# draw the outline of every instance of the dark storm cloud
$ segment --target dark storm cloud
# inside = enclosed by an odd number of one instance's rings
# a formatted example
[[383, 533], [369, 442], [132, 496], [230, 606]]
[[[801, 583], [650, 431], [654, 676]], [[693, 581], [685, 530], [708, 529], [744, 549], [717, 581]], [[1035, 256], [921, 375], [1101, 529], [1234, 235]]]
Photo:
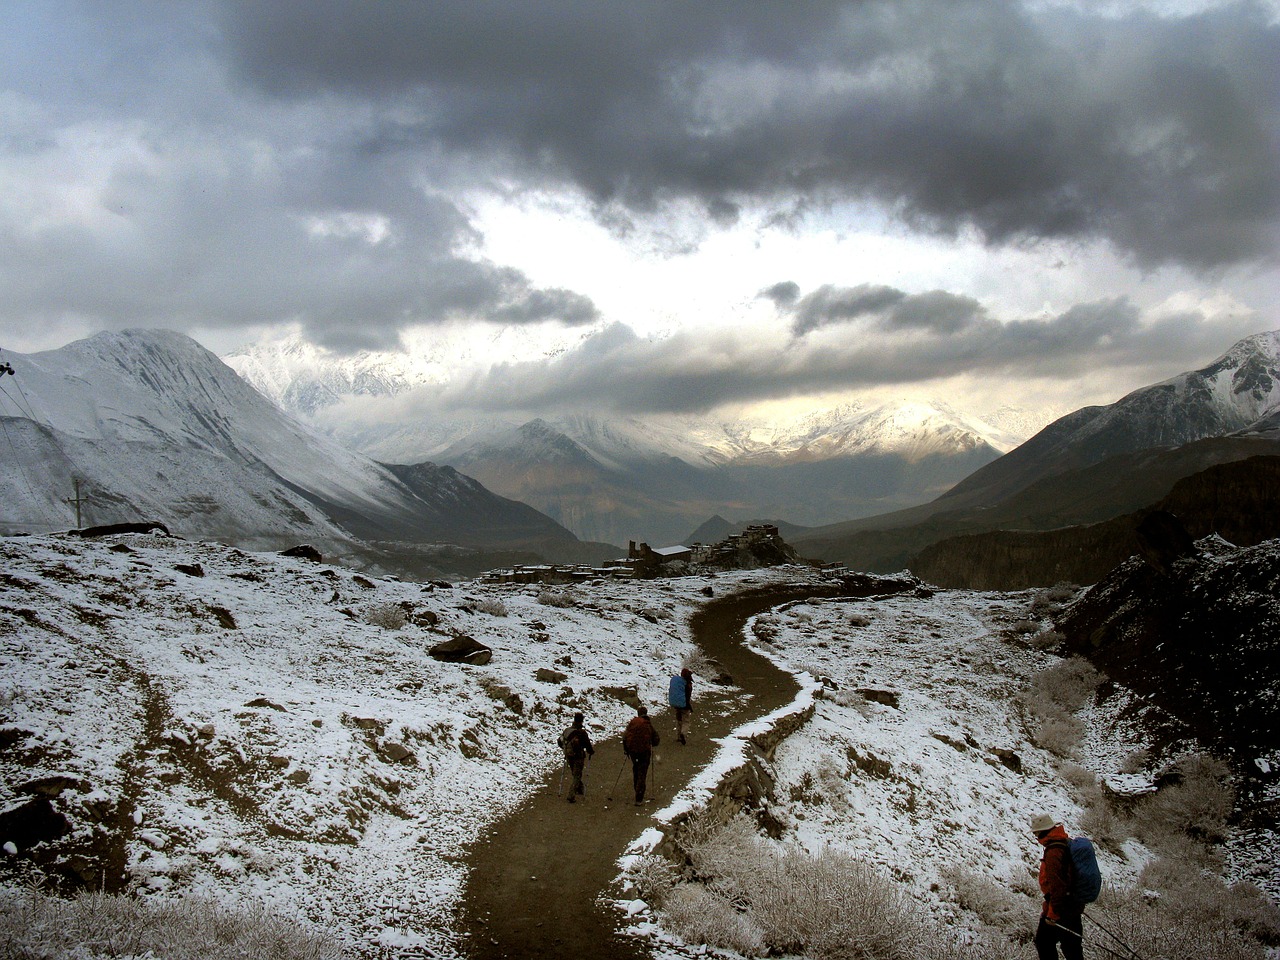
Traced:
[[588, 298], [571, 290], [540, 288], [520, 271], [471, 254], [480, 240], [458, 203], [438, 187], [436, 166], [419, 148], [377, 140], [384, 121], [377, 108], [333, 98], [285, 104], [233, 90], [216, 48], [209, 3], [179, 0], [170, 5], [31, 3], [0, 38], [0, 239], [6, 253], [0, 260], [0, 318], [26, 329], [78, 323], [92, 328], [146, 325], [235, 329], [287, 322], [300, 324], [309, 339], [338, 351], [394, 347], [405, 327], [461, 318], [515, 324], [555, 321], [572, 325], [595, 322], [599, 313]]
[[796, 297], [791, 303], [775, 300], [778, 306], [795, 314], [791, 329], [797, 337], [829, 325], [867, 319], [873, 320], [878, 328], [886, 331], [923, 330], [938, 333], [956, 333], [984, 318], [986, 314], [981, 304], [973, 298], [938, 290], [912, 295], [890, 286], [864, 284], [851, 288], [841, 288], [826, 284], [802, 298]]
[[370, 145], [413, 144], [502, 161], [521, 176], [577, 185], [601, 202], [646, 211], [670, 196], [696, 197], [718, 221], [731, 221], [741, 203], [762, 200], [785, 209], [798, 197], [880, 200], [917, 228], [948, 233], [975, 227], [992, 244], [1052, 238], [1107, 238], [1145, 263], [1177, 262], [1206, 267], [1274, 256], [1280, 207], [1276, 76], [1280, 71], [1280, 30], [1261, 7], [1245, 3], [1174, 19], [1140, 11], [1116, 18], [1074, 10], [1032, 12], [1011, 0], [830, 3], [733, 2], [601, 4], [587, 0], [480, 0], [463, 4], [383, 2], [374, 7], [335, 0], [265, 3], [229, 1], [220, 5], [227, 50], [242, 78], [268, 95], [302, 101], [324, 93], [398, 108], [387, 112]]
[[828, 392], [924, 383], [959, 376], [1070, 379], [1103, 366], [1142, 368], [1167, 362], [1200, 363], [1232, 340], [1253, 332], [1242, 318], [1212, 322], [1194, 311], [1150, 321], [1126, 298], [1080, 304], [1047, 319], [997, 321], [980, 307], [964, 325], [926, 324], [899, 335], [867, 336], [854, 325], [836, 325], [806, 337], [773, 341], [754, 333], [742, 335], [727, 331], [683, 332], [664, 339], [641, 338], [625, 326], [613, 325], [568, 353], [544, 361], [499, 365], [447, 398], [456, 405], [488, 410], [537, 411], [584, 409], [641, 412], [706, 412], [719, 406], [813, 395]]

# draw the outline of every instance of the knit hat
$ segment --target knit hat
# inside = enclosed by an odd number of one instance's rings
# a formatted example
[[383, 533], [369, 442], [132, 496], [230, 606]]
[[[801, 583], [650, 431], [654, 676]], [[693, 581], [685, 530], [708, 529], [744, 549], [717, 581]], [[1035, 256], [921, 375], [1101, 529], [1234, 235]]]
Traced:
[[1031, 817], [1031, 829], [1033, 833], [1039, 833], [1047, 831], [1051, 829], [1059, 822], [1047, 814], [1042, 813]]
[[637, 716], [647, 716], [648, 712], [646, 706], [637, 706]]

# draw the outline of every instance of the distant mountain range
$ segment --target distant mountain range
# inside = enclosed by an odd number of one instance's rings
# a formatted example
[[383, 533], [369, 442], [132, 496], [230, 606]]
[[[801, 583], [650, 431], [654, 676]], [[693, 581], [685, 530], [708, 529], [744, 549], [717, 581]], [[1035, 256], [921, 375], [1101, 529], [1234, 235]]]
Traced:
[[326, 553], [378, 562], [436, 569], [459, 551], [520, 551], [565, 559], [593, 559], [613, 553], [613, 547], [581, 544], [568, 530], [527, 505], [497, 495], [451, 468], [428, 463], [392, 467], [355, 453], [288, 416], [197, 342], [179, 334], [157, 330], [100, 334], [56, 350], [30, 355], [6, 354], [18, 373], [6, 385], [3, 425], [7, 443], [0, 465], [0, 526], [4, 531], [64, 529], [74, 525], [75, 514], [68, 502], [79, 479], [83, 525], [157, 519], [182, 536], [217, 539], [255, 549], [310, 542]]
[[784, 421], [734, 420], [690, 416], [604, 417], [580, 413], [532, 420], [420, 418], [389, 423], [349, 415], [331, 416], [330, 409], [363, 395], [395, 396], [437, 381], [439, 367], [407, 354], [370, 354], [342, 361], [330, 360], [299, 343], [288, 341], [244, 349], [223, 358], [261, 392], [353, 449], [384, 461], [408, 462], [424, 460], [451, 465], [503, 495], [529, 503], [585, 539], [621, 543], [632, 539], [671, 544], [714, 515], [786, 517], [795, 526], [811, 526], [884, 512], [930, 500], [1019, 443], [1027, 434], [1027, 412], [1005, 408], [984, 419], [929, 399], [880, 404], [851, 403]]
[[[889, 514], [812, 529], [797, 536], [793, 544], [806, 556], [841, 560], [862, 570], [898, 570], [926, 549], [955, 537], [999, 531], [1043, 531], [1104, 521], [1150, 507], [1168, 495], [1177, 482], [1219, 464], [1280, 454], [1280, 330], [1245, 338], [1208, 366], [1135, 391], [1111, 405], [1085, 408], [1055, 421], [1018, 448], [978, 470], [933, 502]], [[935, 569], [976, 569], [978, 549], [992, 549], [993, 540], [968, 537], [965, 542], [929, 550], [928, 559]], [[1260, 491], [1271, 516], [1280, 516], [1280, 491]], [[1256, 503], [1252, 492], [1240, 502]]]

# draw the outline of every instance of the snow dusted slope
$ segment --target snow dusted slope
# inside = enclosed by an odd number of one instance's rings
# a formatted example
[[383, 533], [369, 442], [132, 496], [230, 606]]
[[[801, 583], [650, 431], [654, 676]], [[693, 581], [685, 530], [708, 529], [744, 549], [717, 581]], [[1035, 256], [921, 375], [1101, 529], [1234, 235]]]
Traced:
[[527, 507], [495, 496], [478, 484], [451, 471], [416, 472], [413, 486], [385, 467], [292, 419], [206, 350], [185, 336], [163, 331], [130, 331], [95, 336], [54, 351], [13, 358], [25, 403], [12, 427], [29, 453], [3, 461], [0, 484], [12, 496], [3, 520], [13, 526], [52, 517], [45, 527], [69, 525], [70, 515], [57, 501], [70, 494], [70, 476], [83, 477], [89, 502], [88, 523], [157, 518], [185, 534], [261, 544], [275, 537], [321, 537], [331, 543], [349, 543], [353, 537], [419, 542], [442, 541], [520, 546], [541, 540], [573, 542], [571, 534]]
[[1041, 478], [1095, 464], [1111, 456], [1160, 447], [1178, 447], [1195, 441], [1244, 431], [1274, 415], [1280, 406], [1280, 330], [1244, 338], [1210, 365], [1130, 393], [1112, 405], [1082, 409], [1054, 422], [1016, 449], [958, 484], [949, 494], [989, 505]]

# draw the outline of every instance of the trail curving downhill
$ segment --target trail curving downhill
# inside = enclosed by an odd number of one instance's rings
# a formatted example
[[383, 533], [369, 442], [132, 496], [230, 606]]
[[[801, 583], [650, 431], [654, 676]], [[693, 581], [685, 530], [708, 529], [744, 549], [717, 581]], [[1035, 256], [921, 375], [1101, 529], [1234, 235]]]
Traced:
[[535, 796], [500, 822], [470, 853], [470, 870], [462, 907], [461, 927], [467, 935], [471, 960], [498, 958], [639, 958], [645, 955], [634, 940], [618, 935], [618, 917], [601, 899], [617, 875], [616, 862], [631, 841], [650, 825], [652, 812], [665, 806], [713, 756], [717, 745], [711, 741], [790, 702], [800, 689], [792, 677], [741, 644], [741, 631], [749, 618], [784, 603], [812, 597], [842, 595], [837, 583], [827, 590], [812, 585], [764, 588], [712, 600], [689, 620], [693, 639], [709, 657], [718, 660], [747, 697], [735, 702], [704, 682], [698, 687], [692, 735], [687, 747], [675, 743], [674, 719], [669, 710], [653, 711], [655, 724], [663, 738], [650, 791], [653, 802], [641, 808], [634, 805], [619, 735], [597, 742], [584, 801], [570, 805], [557, 795], [558, 770], [549, 775]]

